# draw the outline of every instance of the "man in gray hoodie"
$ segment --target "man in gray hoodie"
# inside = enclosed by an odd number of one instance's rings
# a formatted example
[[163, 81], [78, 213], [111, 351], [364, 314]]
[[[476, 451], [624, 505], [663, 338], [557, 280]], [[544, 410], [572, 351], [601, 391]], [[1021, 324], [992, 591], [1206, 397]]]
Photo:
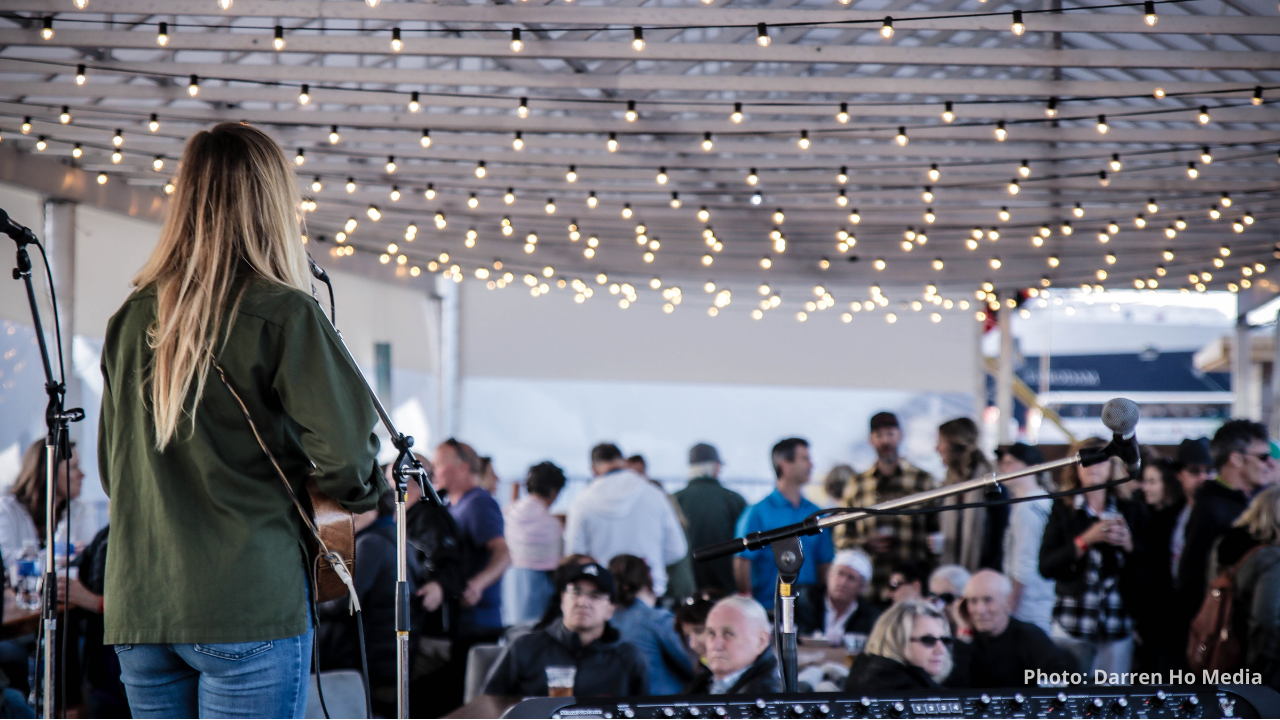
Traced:
[[613, 443], [603, 443], [593, 448], [591, 455], [592, 471], [595, 478], [571, 503], [566, 517], [565, 552], [585, 554], [606, 565], [615, 555], [628, 554], [643, 558], [652, 570], [654, 594], [660, 596], [665, 593], [667, 585], [666, 567], [683, 558], [688, 550], [684, 532], [665, 493], [642, 476], [626, 468], [623, 454]]

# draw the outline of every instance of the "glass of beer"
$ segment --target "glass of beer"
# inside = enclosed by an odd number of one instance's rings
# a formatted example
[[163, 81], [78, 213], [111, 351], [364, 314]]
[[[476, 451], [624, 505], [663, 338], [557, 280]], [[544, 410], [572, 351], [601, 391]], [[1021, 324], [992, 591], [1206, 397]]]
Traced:
[[576, 672], [576, 666], [547, 666], [545, 670], [550, 697], [569, 697], [573, 695]]

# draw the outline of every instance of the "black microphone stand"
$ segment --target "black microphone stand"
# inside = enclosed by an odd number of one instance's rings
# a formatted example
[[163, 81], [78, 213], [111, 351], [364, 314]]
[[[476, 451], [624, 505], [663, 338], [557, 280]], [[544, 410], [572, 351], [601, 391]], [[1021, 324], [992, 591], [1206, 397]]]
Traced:
[[[55, 381], [31, 275], [32, 263], [26, 247], [31, 244], [41, 247], [30, 229], [16, 225], [4, 214], [4, 231], [17, 242], [16, 266], [12, 273], [13, 278], [24, 282], [46, 380], [45, 388], [48, 399], [45, 416], [47, 433], [45, 442], [46, 502], [45, 518], [46, 554], [42, 596], [42, 618], [44, 641], [43, 718], [53, 718], [55, 678], [54, 640], [57, 630], [57, 610], [55, 477], [58, 462], [70, 457], [69, 423], [84, 419], [84, 411], [80, 408], [65, 409], [65, 373], [59, 344], [59, 361], [60, 379]], [[52, 291], [52, 279], [49, 278], [54, 305], [55, 323], [57, 318], [56, 295]]]
[[[374, 390], [362, 373], [358, 373], [383, 425], [389, 433], [391, 443], [399, 452], [392, 466], [396, 497], [397, 555], [397, 571], [395, 623], [397, 654], [397, 719], [403, 720], [409, 716], [409, 679], [410, 585], [408, 580], [406, 500], [410, 476], [418, 482], [425, 499], [442, 508], [444, 504], [430, 481], [430, 475], [412, 452], [413, 438], [398, 431]], [[332, 286], [327, 273], [308, 256], [309, 266], [314, 277], [327, 285], [332, 299]], [[345, 339], [335, 325], [334, 329], [353, 367], [358, 367], [345, 343]]]
[[1107, 460], [1111, 456], [1099, 449], [1028, 467], [1011, 473], [987, 475], [979, 478], [878, 503], [866, 509], [853, 509], [824, 516], [811, 516], [802, 522], [770, 530], [751, 533], [743, 537], [696, 549], [693, 553], [694, 561], [704, 561], [747, 550], [755, 550], [770, 545], [779, 576], [776, 584], [774, 628], [779, 650], [779, 660], [785, 693], [797, 692], [797, 657], [796, 644], [797, 632], [794, 618], [795, 582], [804, 563], [804, 554], [798, 538], [819, 533], [826, 528], [856, 521], [886, 511], [896, 510], [991, 486], [1013, 479], [1079, 463], [1088, 466]]

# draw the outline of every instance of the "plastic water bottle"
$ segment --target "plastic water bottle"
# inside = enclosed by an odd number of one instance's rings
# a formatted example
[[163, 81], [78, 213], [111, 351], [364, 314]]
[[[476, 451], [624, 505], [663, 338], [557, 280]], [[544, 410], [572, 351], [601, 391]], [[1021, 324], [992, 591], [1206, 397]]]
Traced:
[[14, 585], [17, 605], [26, 609], [36, 609], [40, 607], [41, 601], [40, 588], [42, 571], [38, 543], [27, 541], [24, 545], [16, 563], [17, 570]]

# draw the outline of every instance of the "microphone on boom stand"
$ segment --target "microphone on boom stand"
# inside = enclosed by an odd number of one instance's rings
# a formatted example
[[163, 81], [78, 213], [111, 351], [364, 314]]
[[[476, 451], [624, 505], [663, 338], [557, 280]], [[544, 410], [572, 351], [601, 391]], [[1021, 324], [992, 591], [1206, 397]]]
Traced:
[[1135, 433], [1135, 429], [1139, 419], [1139, 409], [1136, 403], [1126, 398], [1115, 398], [1105, 404], [1102, 411], [1101, 418], [1104, 425], [1113, 432], [1113, 438], [1109, 444], [1101, 448], [1080, 451], [1080, 465], [1087, 466], [1098, 464], [1112, 457], [1118, 457], [1123, 461], [1130, 477], [1139, 478], [1141, 471], [1140, 452]]

